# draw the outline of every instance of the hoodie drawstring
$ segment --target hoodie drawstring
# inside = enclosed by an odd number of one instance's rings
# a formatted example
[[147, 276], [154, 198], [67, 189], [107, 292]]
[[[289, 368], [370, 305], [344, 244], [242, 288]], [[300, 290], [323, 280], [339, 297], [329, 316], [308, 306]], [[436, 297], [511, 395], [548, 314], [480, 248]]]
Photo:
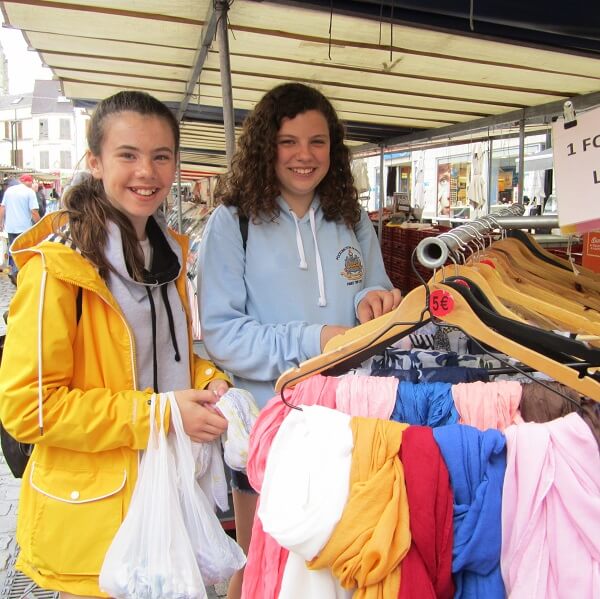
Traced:
[[176, 336], [173, 316], [172, 311], [168, 297], [168, 285], [161, 285], [161, 291], [163, 299], [167, 313], [170, 333], [173, 346], [175, 353], [175, 361], [179, 362], [181, 358], [180, 357]]
[[[317, 239], [316, 232], [315, 211], [311, 205], [309, 212], [310, 223], [315, 249], [315, 260], [317, 272], [319, 292], [318, 305], [324, 307], [327, 305], [322, 264]], [[304, 270], [308, 269], [298, 219], [294, 212], [290, 209], [296, 228], [296, 237], [297, 247], [300, 259], [299, 268]]]
[[297, 247], [300, 259], [299, 268], [303, 270], [307, 270], [307, 264], [301, 235], [299, 227], [299, 222], [297, 217], [294, 212], [290, 210], [295, 223], [296, 229], [296, 237]]
[[[152, 341], [153, 361], [153, 391], [158, 394], [158, 374], [157, 351], [157, 334], [156, 311], [154, 300], [152, 294], [152, 288], [147, 286], [146, 290], [149, 300], [151, 315]], [[179, 362], [181, 360], [177, 342], [173, 316], [168, 296], [168, 283], [160, 286], [161, 293], [167, 314], [170, 334], [175, 354], [175, 361]]]
[[311, 205], [309, 212], [310, 223], [315, 247], [316, 261], [319, 291], [319, 298], [318, 302], [320, 307], [325, 307], [327, 304], [325, 293], [324, 277], [321, 259], [317, 240], [316, 231], [315, 214], [314, 209]]

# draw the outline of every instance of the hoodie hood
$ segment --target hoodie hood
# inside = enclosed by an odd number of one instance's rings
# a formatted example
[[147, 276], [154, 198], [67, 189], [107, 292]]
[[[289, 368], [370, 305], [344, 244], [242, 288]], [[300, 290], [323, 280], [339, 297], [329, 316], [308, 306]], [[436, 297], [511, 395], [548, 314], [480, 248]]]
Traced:
[[126, 266], [122, 240], [119, 227], [112, 221], [107, 221], [107, 230], [108, 234], [105, 254], [113, 269], [112, 274], [119, 277], [130, 286], [130, 291], [138, 300], [146, 295], [146, 286], [156, 287], [176, 280], [181, 271], [182, 255], [181, 249], [175, 241], [169, 238], [167, 231], [164, 217], [159, 212], [149, 218], [146, 227], [146, 233], [152, 249], [152, 261], [149, 269], [143, 272], [144, 281], [140, 282], [133, 279], [129, 270]]

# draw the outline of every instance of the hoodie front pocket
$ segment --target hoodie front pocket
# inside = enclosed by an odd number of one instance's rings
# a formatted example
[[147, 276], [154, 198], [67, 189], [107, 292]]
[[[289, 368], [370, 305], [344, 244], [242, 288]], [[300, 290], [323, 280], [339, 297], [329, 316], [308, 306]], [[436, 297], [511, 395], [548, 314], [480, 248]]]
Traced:
[[34, 463], [30, 471], [30, 485], [35, 491], [35, 524], [31, 530], [32, 554], [39, 570], [47, 570], [59, 574], [98, 575], [106, 552], [123, 519], [124, 488], [127, 478], [126, 471], [66, 471]]

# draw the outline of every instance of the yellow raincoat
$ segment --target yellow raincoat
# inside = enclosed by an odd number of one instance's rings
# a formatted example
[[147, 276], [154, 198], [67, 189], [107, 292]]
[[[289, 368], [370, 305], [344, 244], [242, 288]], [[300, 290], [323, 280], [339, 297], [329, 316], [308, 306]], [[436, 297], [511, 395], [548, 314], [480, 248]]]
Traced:
[[[98, 575], [107, 549], [126, 513], [137, 477], [138, 450], [146, 448], [149, 431], [149, 402], [151, 390], [136, 390], [135, 350], [133, 336], [119, 306], [95, 268], [76, 251], [61, 243], [47, 241], [56, 214], [49, 214], [34, 227], [19, 237], [12, 248], [19, 268], [18, 288], [11, 304], [4, 354], [0, 372], [0, 418], [8, 431], [20, 441], [36, 445], [24, 474], [18, 511], [17, 538], [21, 550], [16, 567], [42, 587], [83, 595], [103, 596], [98, 587]], [[228, 379], [212, 363], [193, 355], [191, 329], [188, 333], [192, 379], [195, 388], [202, 389], [213, 379]], [[190, 324], [184, 268], [176, 284]], [[184, 265], [187, 253], [187, 238], [169, 231], [182, 247]], [[81, 317], [77, 324], [76, 307], [78, 287], [83, 288]], [[42, 374], [38, 389], [38, 366]]]

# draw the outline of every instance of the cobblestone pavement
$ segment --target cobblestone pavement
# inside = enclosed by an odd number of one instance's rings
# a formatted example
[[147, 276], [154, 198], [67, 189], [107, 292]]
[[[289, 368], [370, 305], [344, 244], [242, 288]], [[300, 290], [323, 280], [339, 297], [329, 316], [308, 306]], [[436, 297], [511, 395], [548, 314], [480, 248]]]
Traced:
[[[5, 461], [4, 456], [0, 453], [0, 597], [9, 596], [7, 587], [12, 575], [12, 566], [18, 550], [15, 540], [17, 510], [21, 481], [13, 477]], [[5, 324], [2, 316], [7, 309], [15, 289], [5, 272], [0, 272], [0, 335], [5, 335]], [[222, 584], [208, 590], [208, 599], [214, 599], [226, 596], [226, 585]]]

